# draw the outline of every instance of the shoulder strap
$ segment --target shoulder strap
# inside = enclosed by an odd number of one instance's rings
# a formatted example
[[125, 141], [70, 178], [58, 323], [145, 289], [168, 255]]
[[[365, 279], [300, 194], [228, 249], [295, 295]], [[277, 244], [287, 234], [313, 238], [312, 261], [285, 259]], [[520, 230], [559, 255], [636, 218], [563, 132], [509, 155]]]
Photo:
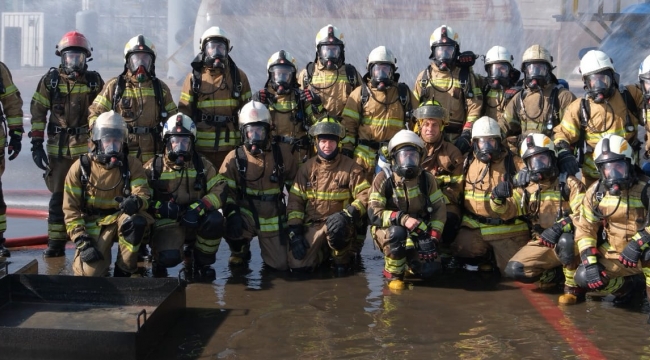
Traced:
[[408, 129], [408, 122], [411, 117], [412, 111], [412, 107], [410, 93], [410, 89], [407, 84], [403, 83], [398, 83], [398, 93], [399, 99], [404, 111], [404, 120], [405, 128]]
[[155, 98], [160, 110], [160, 116], [163, 120], [167, 118], [167, 114], [164, 103], [162, 86], [159, 79], [153, 76], [152, 80], [152, 84]]
[[128, 197], [131, 193], [131, 187], [130, 189], [131, 182], [131, 178], [130, 180], [131, 175], [129, 167], [128, 156], [128, 154], [124, 156], [124, 160], [122, 161], [122, 165], [121, 170], [124, 184], [123, 191], [123, 195]]
[[570, 190], [568, 186], [566, 186], [567, 182], [567, 176], [568, 176], [566, 172], [564, 172], [559, 174], [559, 187], [562, 199], [568, 202], [570, 199]]
[[2, 67], [0, 67], [0, 94], [5, 94], [6, 92], [6, 91], [2, 77]]
[[356, 78], [357, 71], [355, 67], [351, 64], [346, 63], [345, 66], [346, 75], [348, 82], [351, 86], [354, 89], [357, 85], [357, 76]]
[[229, 65], [230, 75], [233, 82], [232, 96], [235, 100], [240, 98], [243, 85], [239, 74], [239, 70], [235, 62], [228, 55]]
[[272, 144], [272, 149], [274, 160], [275, 165], [273, 171], [274, 175], [276, 175], [280, 189], [284, 189], [285, 184], [284, 183], [284, 170], [283, 157], [278, 143], [274, 142]]
[[468, 98], [473, 98], [474, 96], [473, 90], [470, 81], [470, 67], [464, 66], [460, 68], [459, 75], [459, 79], [462, 90], [463, 90], [463, 94]]
[[100, 77], [98, 73], [94, 71], [86, 71], [85, 75], [90, 92], [90, 101], [91, 103], [99, 92], [99, 79]]
[[581, 122], [581, 127], [583, 130], [586, 126], [590, 118], [590, 104], [588, 100], [583, 97], [581, 100], [580, 111], [580, 115], [579, 115]]
[[163, 161], [162, 156], [155, 156], [153, 161], [151, 179], [153, 181], [159, 180], [161, 176], [163, 169]]
[[420, 105], [428, 101], [429, 100], [433, 100], [433, 97], [432, 99], [428, 99], [428, 95], [429, 90], [427, 86], [428, 85], [430, 81], [430, 77], [431, 65], [428, 65], [424, 72], [422, 77], [420, 80], [420, 92], [419, 96], [420, 100]]
[[115, 88], [113, 98], [113, 109], [117, 109], [118, 107], [119, 102], [121, 99], [125, 89], [126, 84], [126, 80], [124, 75], [118, 75], [118, 76], [115, 83]]
[[392, 170], [388, 167], [382, 167], [382, 171], [384, 172], [386, 178], [383, 185], [384, 187], [383, 191], [386, 199], [386, 207], [388, 207], [389, 201], [392, 201], [394, 206], [397, 207], [398, 203], [394, 198], [394, 186], [392, 176]]
[[636, 116], [638, 112], [638, 108], [632, 96], [627, 88], [623, 88], [621, 92], [621, 96], [622, 95], [627, 108], [630, 112]]
[[80, 168], [81, 172], [80, 176], [81, 188], [81, 208], [83, 211], [86, 207], [86, 192], [87, 188], [90, 178], [91, 172], [91, 168], [89, 156], [86, 154], [82, 154], [79, 159], [80, 163]]
[[203, 190], [204, 193], [207, 193], [207, 186], [205, 170], [204, 165], [198, 152], [194, 150], [193, 155], [193, 164], [196, 171], [196, 176], [194, 186], [194, 190]]
[[[50, 100], [55, 99], [59, 97], [60, 93], [58, 86], [59, 82], [59, 72], [57, 68], [53, 67], [49, 69], [46, 79], [46, 86], [49, 90]], [[53, 102], [50, 102], [51, 107]]]
[[303, 89], [309, 88], [308, 87], [312, 80], [315, 65], [314, 62], [309, 62], [306, 67], [306, 71], [305, 75], [303, 79]]
[[363, 113], [363, 108], [368, 101], [370, 96], [370, 91], [366, 83], [364, 82], [362, 82], [361, 87], [361, 100], [360, 98], [361, 104], [361, 110]]
[[425, 200], [425, 209], [424, 213], [426, 213], [429, 219], [433, 210], [432, 204], [429, 195], [429, 188], [428, 190], [429, 182], [427, 176], [427, 171], [421, 171], [420, 179], [419, 184], [421, 193]]

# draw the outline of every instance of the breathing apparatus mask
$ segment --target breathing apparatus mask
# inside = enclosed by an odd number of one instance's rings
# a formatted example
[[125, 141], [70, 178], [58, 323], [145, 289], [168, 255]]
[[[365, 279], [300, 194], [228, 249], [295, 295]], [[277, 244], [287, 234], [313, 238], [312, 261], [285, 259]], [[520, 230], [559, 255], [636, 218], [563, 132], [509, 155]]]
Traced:
[[82, 76], [86, 69], [86, 55], [84, 51], [78, 50], [72, 50], [63, 52], [61, 55], [61, 63], [63, 71], [65, 72], [72, 81]]
[[549, 65], [545, 62], [530, 62], [524, 64], [523, 68], [525, 84], [527, 87], [533, 90], [538, 90], [543, 89], [546, 85], [550, 83], [551, 75], [551, 70]]
[[153, 57], [151, 54], [144, 52], [134, 52], [129, 56], [128, 63], [128, 69], [136, 76], [136, 80], [140, 83], [144, 82], [150, 77], [151, 71], [153, 64]]
[[473, 139], [474, 154], [477, 159], [482, 162], [486, 164], [498, 159], [501, 155], [500, 139], [496, 137], [477, 137]]
[[371, 68], [371, 85], [380, 91], [384, 91], [393, 85], [394, 69], [394, 65], [387, 63], [374, 63]]
[[551, 151], [546, 151], [532, 155], [524, 160], [530, 172], [530, 180], [533, 182], [538, 183], [542, 181], [556, 178], [559, 173], [556, 163], [556, 159], [554, 155]]
[[328, 70], [334, 70], [338, 69], [341, 63], [342, 45], [327, 44], [323, 44], [318, 46], [318, 56], [320, 64]]
[[216, 39], [211, 39], [206, 42], [205, 43], [203, 52], [204, 56], [204, 65], [209, 68], [215, 68], [225, 69], [226, 65], [227, 58], [228, 52], [227, 44], [222, 40], [215, 38]]
[[273, 65], [269, 70], [269, 75], [271, 82], [271, 87], [275, 90], [277, 94], [281, 95], [285, 95], [291, 93], [291, 85], [293, 81], [295, 75], [295, 71], [293, 67], [289, 65]]
[[420, 163], [421, 159], [421, 154], [417, 147], [413, 146], [403, 146], [393, 153], [392, 160], [392, 168], [393, 172], [406, 179], [413, 179], [417, 177], [421, 171]]
[[609, 194], [615, 196], [619, 196], [622, 190], [625, 190], [629, 188], [633, 181], [634, 174], [630, 163], [626, 158], [614, 161], [600, 164], [598, 166], [604, 186], [608, 189]]
[[166, 143], [167, 156], [169, 160], [174, 162], [177, 166], [184, 166], [187, 160], [191, 159], [192, 155], [192, 140], [190, 136], [184, 135], [172, 135], [167, 138]]
[[95, 159], [100, 163], [104, 165], [106, 169], [111, 169], [121, 165], [121, 161], [123, 157], [122, 149], [123, 145], [123, 133], [118, 129], [113, 129], [108, 128], [100, 130], [102, 132], [99, 136], [99, 140], [95, 140]]
[[494, 63], [484, 66], [486, 67], [488, 84], [490, 88], [495, 89], [503, 89], [507, 88], [511, 86], [511, 71], [512, 69], [509, 63], [503, 62], [498, 63]]
[[612, 96], [615, 88], [615, 80], [613, 71], [607, 68], [607, 70], [584, 76], [583, 79], [588, 96], [592, 98], [597, 103], [603, 103], [607, 99]]
[[269, 125], [265, 123], [250, 123], [242, 126], [241, 132], [242, 142], [246, 148], [252, 155], [256, 155], [260, 154], [267, 148], [269, 139]]
[[646, 103], [650, 103], [650, 73], [645, 73], [645, 74], [639, 76], [640, 81], [641, 89], [643, 93], [644, 99]]

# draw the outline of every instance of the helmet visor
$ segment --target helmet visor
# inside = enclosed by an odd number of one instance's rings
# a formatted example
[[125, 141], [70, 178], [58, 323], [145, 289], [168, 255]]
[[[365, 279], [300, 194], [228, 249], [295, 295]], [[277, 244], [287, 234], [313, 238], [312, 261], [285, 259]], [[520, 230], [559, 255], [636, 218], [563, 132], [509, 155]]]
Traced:
[[612, 83], [612, 77], [607, 73], [594, 73], [596, 74], [587, 75], [585, 78], [585, 84], [589, 90], [598, 92], [599, 91], [604, 91], [609, 89]]
[[612, 183], [621, 182], [626, 181], [629, 177], [629, 170], [628, 163], [622, 159], [617, 161], [609, 162], [600, 165], [601, 173], [605, 181]]
[[84, 68], [86, 61], [86, 54], [78, 51], [68, 51], [64, 53], [63, 52], [62, 56], [62, 64], [64, 68], [69, 69], [76, 70], [80, 70]]
[[283, 83], [291, 83], [292, 78], [294, 71], [293, 67], [285, 65], [275, 65], [270, 68], [270, 72], [273, 80], [276, 84]]
[[384, 80], [391, 79], [392, 77], [392, 65], [387, 63], [378, 63], [373, 65], [372, 70], [372, 77], [375, 79], [380, 80]]
[[529, 63], [525, 65], [524, 69], [525, 73], [528, 78], [539, 77], [546, 77], [548, 74], [549, 68], [548, 70], [548, 65], [545, 63], [540, 62], [537, 62], [533, 63]]
[[499, 141], [497, 138], [491, 137], [478, 137], [480, 138], [475, 138], [475, 141], [477, 145], [479, 151], [490, 153], [495, 152], [498, 148]]
[[244, 129], [245, 133], [246, 141], [250, 142], [256, 141], [254, 142], [264, 141], [267, 137], [267, 128], [263, 125], [252, 124], [250, 125], [246, 125]]
[[535, 154], [530, 157], [526, 159], [526, 162], [528, 169], [534, 172], [541, 172], [545, 170], [550, 169], [553, 163], [551, 156], [549, 152], [543, 152], [541, 153]]
[[331, 59], [337, 59], [340, 57], [341, 51], [341, 47], [338, 45], [321, 45], [319, 49], [319, 54], [320, 58]]
[[420, 163], [420, 154], [414, 147], [410, 146], [401, 149], [396, 152], [394, 156], [394, 160], [397, 167], [403, 167], [407, 168], [412, 167], [417, 167]]
[[216, 40], [210, 40], [206, 42], [204, 48], [204, 52], [207, 57], [214, 58], [225, 58], [227, 53], [227, 45], [222, 41], [214, 39]]
[[102, 135], [100, 139], [101, 143], [101, 149], [104, 154], [111, 155], [117, 154], [121, 152], [122, 144], [122, 138], [118, 131], [108, 131]]
[[453, 45], [439, 45], [441, 46], [436, 46], [434, 50], [434, 58], [441, 61], [449, 61], [453, 59], [454, 52], [455, 50], [455, 46]]
[[137, 52], [130, 55], [129, 60], [129, 70], [135, 73], [140, 66], [144, 67], [145, 70], [149, 71], [151, 70], [151, 66], [153, 62], [153, 58], [151, 54], [143, 52]]
[[191, 144], [191, 139], [187, 136], [180, 136], [177, 135], [169, 137], [169, 141], [170, 147], [172, 151], [178, 153], [185, 152], [189, 152], [189, 151]]
[[487, 68], [488, 77], [495, 78], [506, 78], [509, 76], [510, 68], [509, 64], [505, 63], [495, 63], [488, 65]]

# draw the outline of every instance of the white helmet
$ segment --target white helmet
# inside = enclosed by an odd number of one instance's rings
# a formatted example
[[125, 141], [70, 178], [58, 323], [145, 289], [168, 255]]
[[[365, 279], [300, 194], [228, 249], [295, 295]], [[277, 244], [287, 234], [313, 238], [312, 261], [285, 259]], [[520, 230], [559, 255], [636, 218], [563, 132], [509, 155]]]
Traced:
[[492, 118], [487, 116], [483, 116], [475, 121], [472, 126], [472, 130], [471, 135], [472, 135], [472, 139], [480, 137], [496, 137], [503, 138], [498, 122]]
[[204, 47], [205, 43], [208, 39], [215, 38], [220, 38], [224, 40], [228, 49], [230, 49], [230, 41], [225, 31], [219, 27], [214, 26], [204, 31], [199, 40], [199, 50], [204, 52]]
[[271, 115], [268, 109], [260, 102], [254, 100], [245, 104], [239, 112], [239, 122], [241, 141], [249, 152], [255, 155], [259, 154], [266, 149], [269, 143], [271, 135], [270, 133]]
[[329, 23], [328, 25], [320, 29], [316, 36], [315, 41], [315, 45], [317, 46], [325, 44], [344, 45], [344, 36], [342, 32], [335, 26]]
[[367, 69], [369, 72], [372, 64], [379, 63], [387, 63], [392, 64], [394, 67], [398, 61], [392, 51], [385, 46], [379, 46], [372, 50], [369, 54], [367, 60]]
[[390, 141], [388, 145], [388, 151], [392, 170], [398, 175], [407, 179], [413, 179], [421, 173], [422, 169], [420, 165], [424, 155], [426, 146], [423, 140], [415, 133], [409, 130], [400, 130]]
[[643, 60], [643, 61], [640, 65], [638, 73], [640, 82], [641, 81], [646, 80], [646, 81], [650, 79], [650, 55]]
[[537, 154], [541, 152], [548, 151], [552, 152], [553, 154], [557, 154], [553, 141], [547, 136], [543, 134], [539, 133], [531, 133], [522, 141], [520, 149], [520, 155], [522, 158], [524, 160], [533, 155]]
[[339, 29], [329, 23], [328, 25], [320, 29], [316, 36], [315, 42], [316, 44], [316, 58], [323, 67], [328, 70], [337, 70], [345, 61], [345, 46], [343, 33], [341, 33]]
[[605, 53], [599, 50], [590, 50], [584, 55], [580, 61], [580, 71], [583, 77], [592, 74], [608, 69], [610, 69], [615, 72], [612, 59]]
[[194, 142], [196, 141], [197, 129], [195, 124], [192, 119], [188, 116], [184, 114], [179, 112], [177, 114], [170, 116], [163, 126], [163, 131], [162, 133], [163, 139], [170, 136], [177, 135], [181, 135], [192, 136]]
[[284, 64], [292, 66], [295, 70], [296, 66], [296, 60], [288, 51], [282, 50], [281, 51], [273, 53], [267, 62], [267, 72], [273, 65], [279, 65]]
[[460, 40], [458, 35], [451, 27], [446, 25], [442, 25], [434, 30], [430, 36], [430, 48], [439, 45], [445, 45], [452, 44], [460, 46]]
[[597, 144], [594, 151], [594, 158], [597, 165], [607, 162], [626, 158], [633, 162], [633, 152], [632, 148], [624, 138], [618, 135], [610, 134], [605, 134], [601, 140]]
[[105, 165], [118, 163], [113, 159], [121, 158], [124, 154], [124, 145], [127, 141], [128, 137], [128, 130], [124, 118], [118, 113], [113, 110], [100, 114], [93, 125], [92, 132], [92, 142], [95, 145], [88, 149], [93, 152], [97, 161]]
[[182, 113], [178, 113], [170, 117], [165, 123], [163, 129], [163, 141], [165, 145], [165, 156], [170, 160], [174, 162], [179, 166], [182, 166], [193, 157], [193, 144], [196, 140], [197, 131], [196, 126], [190, 117]]
[[494, 46], [489, 49], [484, 58], [486, 67], [491, 64], [496, 63], [506, 62], [513, 66], [514, 57], [513, 56], [508, 49], [502, 46]]
[[[157, 54], [155, 47], [151, 40], [141, 35], [137, 35], [129, 40], [125, 45], [124, 49], [125, 63], [125, 67], [129, 69], [132, 73], [141, 72], [142, 67], [148, 74], [155, 75], [155, 61]], [[143, 74], [138, 75], [140, 81], [144, 81], [145, 77]]]
[[147, 38], [140, 34], [132, 38], [125, 44], [124, 51], [124, 55], [127, 60], [130, 54], [137, 52], [143, 52], [151, 54], [155, 60], [157, 53], [155, 46], [151, 40]]

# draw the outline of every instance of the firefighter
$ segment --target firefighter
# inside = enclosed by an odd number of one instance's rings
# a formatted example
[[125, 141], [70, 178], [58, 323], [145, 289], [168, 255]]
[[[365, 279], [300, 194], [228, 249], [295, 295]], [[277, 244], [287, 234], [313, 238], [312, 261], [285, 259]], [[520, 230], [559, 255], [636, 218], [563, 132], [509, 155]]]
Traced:
[[509, 218], [520, 216], [526, 217], [532, 227], [532, 239], [510, 259], [505, 269], [506, 276], [525, 283], [537, 283], [540, 289], [549, 290], [556, 288], [565, 279], [565, 295], [560, 295], [559, 304], [575, 303], [576, 295], [579, 291], [576, 286], [574, 276], [579, 260], [574, 254], [573, 222], [579, 213], [585, 191], [583, 183], [573, 176], [559, 173], [555, 148], [553, 142], [548, 136], [538, 133], [530, 133], [521, 144], [520, 154], [526, 167], [518, 172], [513, 181], [515, 188], [513, 196], [501, 204], [490, 202], [492, 210]]
[[483, 96], [478, 79], [473, 72], [472, 67], [477, 57], [473, 52], [469, 51], [461, 53], [459, 36], [450, 26], [442, 25], [434, 30], [430, 37], [430, 45], [431, 53], [429, 57], [431, 64], [417, 75], [414, 87], [414, 93], [420, 105], [432, 100], [438, 101], [449, 112], [450, 124], [444, 128], [447, 140], [453, 141], [462, 154], [466, 154], [470, 149], [472, 123], [480, 117], [483, 100]]
[[163, 81], [157, 78], [155, 72], [156, 48], [150, 40], [142, 35], [138, 35], [127, 42], [124, 49], [125, 64], [123, 73], [109, 80], [90, 107], [89, 123], [91, 131], [95, 120], [102, 113], [113, 110], [121, 115], [126, 120], [128, 131], [128, 146], [129, 154], [136, 157], [144, 163], [163, 151], [160, 134], [162, 130], [162, 126], [168, 117], [178, 112], [169, 88]]
[[[23, 102], [19, 91], [13, 82], [12, 75], [4, 63], [0, 62], [0, 103], [2, 106], [0, 109], [0, 121], [4, 122], [5, 126], [0, 126], [0, 143], [9, 148], [7, 152], [10, 161], [15, 159], [19, 154], [22, 148], [22, 136], [24, 132], [23, 123], [23, 113], [22, 108]], [[6, 230], [6, 206], [2, 192], [2, 184], [0, 180], [0, 257], [10, 257], [10, 252], [4, 245], [5, 241], [4, 234]], [[4, 149], [0, 155], [0, 177], [4, 173], [5, 167]]]
[[490, 201], [500, 205], [513, 195], [512, 177], [525, 166], [520, 157], [509, 150], [503, 143], [504, 137], [496, 120], [485, 116], [475, 122], [472, 129], [472, 144], [473, 150], [468, 156], [464, 165], [463, 203], [464, 211], [460, 229], [451, 247], [453, 255], [472, 265], [478, 265], [481, 271], [492, 272], [494, 263], [503, 274], [507, 263], [514, 255], [530, 238], [528, 225], [516, 216], [492, 210]]
[[435, 177], [439, 188], [443, 193], [446, 206], [447, 216], [441, 239], [441, 255], [448, 255], [446, 250], [454, 239], [460, 227], [461, 211], [459, 204], [460, 194], [462, 190], [463, 168], [464, 157], [456, 147], [443, 139], [444, 128], [449, 124], [448, 112], [436, 102], [432, 104], [424, 104], [413, 112], [417, 122], [416, 131], [425, 143], [426, 151], [422, 164], [423, 169], [432, 173]]
[[553, 128], [558, 125], [567, 108], [577, 97], [559, 83], [553, 72], [553, 58], [548, 50], [539, 45], [534, 45], [525, 50], [522, 59], [522, 70], [524, 77], [523, 83], [524, 87], [507, 105], [503, 114], [503, 121], [508, 129], [506, 134], [509, 145], [517, 151], [524, 138], [530, 133], [541, 133], [549, 137], [553, 138]]
[[576, 272], [575, 279], [577, 285], [585, 289], [600, 290], [615, 295], [614, 304], [623, 304], [629, 301], [641, 283], [640, 274], [644, 274], [646, 287], [650, 290], [650, 223], [648, 215], [648, 192], [650, 186], [644, 177], [642, 182], [633, 163], [633, 149], [623, 137], [607, 133], [596, 145], [593, 153], [594, 161], [600, 175], [599, 179], [590, 186], [585, 194], [579, 219], [575, 223], [575, 232], [581, 263]]
[[351, 159], [340, 154], [340, 143], [346, 134], [343, 126], [334, 118], [327, 116], [310, 128], [310, 133], [317, 149], [317, 155], [306, 162], [300, 169], [290, 192], [287, 207], [290, 251], [289, 266], [292, 270], [313, 270], [331, 257], [333, 258], [333, 266], [337, 274], [343, 274], [348, 270], [351, 259], [350, 247], [356, 237], [355, 227], [366, 214], [370, 184], [366, 180], [364, 170]]
[[398, 291], [404, 289], [404, 276], [407, 269], [423, 278], [430, 278], [440, 268], [439, 263], [432, 262], [437, 258], [438, 245], [446, 218], [446, 208], [443, 194], [438, 188], [436, 180], [432, 173], [422, 170], [422, 162], [426, 149], [424, 141], [416, 134], [409, 130], [401, 130], [389, 141], [388, 150], [391, 168], [385, 167], [375, 178], [371, 187], [369, 202], [368, 213], [372, 227], [371, 232], [375, 243], [383, 253], [385, 262], [383, 273], [389, 289]]
[[196, 150], [210, 161], [215, 167], [219, 168], [227, 154], [239, 144], [240, 135], [237, 126], [237, 113], [251, 98], [251, 90], [247, 75], [239, 69], [230, 55], [232, 48], [229, 37], [224, 30], [219, 27], [211, 27], [204, 31], [199, 40], [199, 52], [191, 62], [192, 72], [185, 77], [178, 106], [179, 111], [192, 117], [197, 127], [197, 135]]
[[73, 273], [78, 276], [107, 276], [111, 260], [111, 249], [114, 242], [118, 242], [118, 252], [114, 270], [114, 277], [133, 276], [137, 269], [137, 256], [139, 248], [153, 220], [147, 211], [150, 194], [143, 166], [139, 159], [125, 152], [125, 145], [128, 140], [128, 131], [124, 118], [118, 113], [111, 111], [100, 114], [94, 123], [88, 154], [82, 155], [73, 164], [65, 179], [64, 187], [63, 210], [67, 233], [77, 248], [73, 261]]
[[216, 274], [211, 265], [215, 263], [217, 252], [225, 226], [224, 216], [218, 211], [225, 202], [226, 181], [219, 181], [217, 171], [211, 163], [195, 151], [194, 146], [196, 139], [196, 127], [189, 116], [179, 113], [170, 117], [163, 127], [164, 154], [148, 161], [144, 166], [152, 196], [149, 211], [155, 220], [151, 238], [152, 258], [152, 271], [154, 276], [166, 276], [167, 269], [180, 264], [183, 259], [183, 245], [188, 243], [187, 253], [191, 253], [190, 261], [193, 265], [190, 274], [197, 275], [199, 279], [213, 280]]
[[561, 172], [575, 174], [582, 170], [583, 180], [587, 187], [599, 179], [600, 175], [595, 163], [593, 150], [599, 140], [608, 134], [622, 135], [633, 148], [634, 159], [633, 164], [638, 165], [638, 152], [641, 148], [641, 144], [637, 137], [638, 117], [636, 107], [642, 103], [643, 97], [642, 93], [637, 91], [630, 92], [630, 85], [619, 92], [618, 77], [610, 57], [602, 51], [592, 50], [584, 55], [580, 61], [580, 69], [586, 92], [585, 96], [572, 102], [565, 110], [561, 123], [554, 128], [554, 143], [559, 150], [558, 155], [558, 164]]
[[239, 128], [241, 135], [241, 145], [227, 155], [219, 171], [220, 177], [228, 183], [228, 193], [227, 202], [223, 209], [226, 217], [226, 231], [224, 236], [230, 248], [231, 254], [229, 261], [230, 266], [246, 266], [251, 257], [250, 242], [257, 235], [260, 244], [262, 259], [269, 268], [285, 271], [288, 267], [287, 259], [288, 249], [286, 225], [286, 204], [283, 191], [292, 185], [298, 166], [290, 152], [285, 152], [275, 143], [271, 143], [270, 132], [271, 116], [269, 111], [261, 102], [251, 101], [242, 108], [239, 114]]
[[[69, 169], [79, 156], [87, 153], [89, 133], [88, 126], [89, 107], [105, 84], [99, 73], [88, 70], [87, 62], [91, 60], [92, 47], [84, 35], [76, 31], [71, 31], [63, 35], [56, 48], [55, 54], [61, 58], [61, 63], [58, 68], [52, 68], [42, 77], [32, 98], [30, 109], [32, 129], [29, 133], [32, 145], [32, 157], [37, 167], [45, 172], [44, 177], [47, 188], [52, 193], [48, 210], [48, 246], [44, 253], [45, 257], [64, 257], [67, 238], [62, 208], [63, 202], [63, 184]], [[43, 145], [46, 132], [48, 136], [47, 152]], [[49, 110], [49, 124], [47, 120]]]
[[650, 55], [644, 59], [644, 61], [640, 64], [638, 73], [639, 83], [637, 84], [626, 86], [626, 89], [632, 94], [641, 92], [641, 96], [635, 95], [631, 97], [637, 98], [641, 101], [637, 104], [638, 109], [635, 113], [640, 113], [640, 122], [645, 125], [645, 140], [644, 159], [647, 161], [650, 157], [650, 143], [648, 135], [647, 135], [650, 130], [650, 125], [648, 122], [648, 116], [650, 101]]
[[[304, 163], [310, 157], [311, 145], [307, 131], [313, 122], [313, 108], [309, 102], [302, 100], [296, 76], [295, 58], [288, 51], [281, 50], [270, 57], [267, 63], [268, 78], [264, 88], [253, 94], [253, 99], [263, 103], [269, 108], [272, 117], [271, 132], [274, 142], [278, 143], [283, 150], [291, 153], [299, 164]], [[317, 111], [322, 112], [322, 105], [317, 107]]]
[[[362, 77], [353, 65], [345, 62], [345, 43], [343, 33], [335, 26], [329, 24], [319, 30], [315, 37], [316, 52], [314, 61], [309, 63], [299, 74], [298, 79], [301, 83], [302, 91], [301, 96], [303, 100], [310, 103], [312, 107], [316, 106], [319, 111], [321, 105], [329, 115], [341, 122], [348, 97], [354, 89], [361, 85]], [[346, 147], [342, 149], [342, 154], [352, 158], [354, 147]]]

